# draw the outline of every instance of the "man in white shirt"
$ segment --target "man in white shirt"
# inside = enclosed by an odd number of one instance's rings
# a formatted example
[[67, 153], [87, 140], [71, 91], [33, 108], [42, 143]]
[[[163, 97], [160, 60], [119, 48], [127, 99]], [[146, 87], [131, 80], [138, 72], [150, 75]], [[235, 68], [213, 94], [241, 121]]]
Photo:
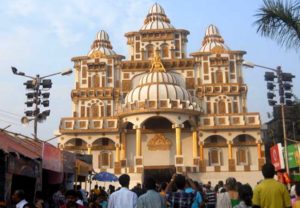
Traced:
[[137, 206], [137, 195], [133, 192], [128, 189], [130, 180], [130, 176], [126, 174], [124, 174], [119, 177], [119, 182], [122, 187], [119, 191], [117, 191], [110, 195], [108, 204], [108, 208], [136, 208]]
[[13, 193], [12, 198], [13, 202], [16, 204], [16, 208], [23, 208], [25, 204], [26, 206], [28, 203], [25, 199], [25, 194], [23, 190], [19, 189], [20, 190], [17, 190]]

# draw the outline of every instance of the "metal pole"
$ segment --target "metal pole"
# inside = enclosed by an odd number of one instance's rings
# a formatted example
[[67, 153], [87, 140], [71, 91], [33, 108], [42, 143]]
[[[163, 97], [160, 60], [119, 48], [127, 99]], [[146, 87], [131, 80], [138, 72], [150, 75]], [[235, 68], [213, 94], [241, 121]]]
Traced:
[[283, 135], [284, 142], [285, 154], [285, 155], [286, 171], [288, 175], [290, 174], [288, 162], [288, 157], [287, 144], [286, 129], [285, 122], [285, 118], [284, 105], [285, 104], [281, 103], [281, 109], [282, 119]]

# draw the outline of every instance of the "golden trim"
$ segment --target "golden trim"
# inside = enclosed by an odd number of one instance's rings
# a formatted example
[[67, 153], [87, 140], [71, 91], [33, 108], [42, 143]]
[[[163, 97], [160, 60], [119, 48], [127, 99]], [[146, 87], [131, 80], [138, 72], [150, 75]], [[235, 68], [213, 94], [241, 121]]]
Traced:
[[162, 134], [157, 134], [152, 138], [151, 138], [147, 144], [148, 148], [150, 151], [163, 150], [170, 150], [171, 145], [172, 145], [171, 141]]
[[166, 72], [166, 70], [163, 65], [160, 57], [158, 53], [156, 53], [154, 57], [153, 57], [151, 62], [152, 64], [151, 69], [150, 67], [150, 72]]

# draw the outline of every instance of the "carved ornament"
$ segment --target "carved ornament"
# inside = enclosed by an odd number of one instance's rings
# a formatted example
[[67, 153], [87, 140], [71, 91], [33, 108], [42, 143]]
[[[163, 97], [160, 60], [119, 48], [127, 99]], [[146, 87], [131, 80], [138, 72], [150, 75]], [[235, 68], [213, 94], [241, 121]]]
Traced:
[[170, 140], [165, 137], [165, 136], [161, 134], [157, 134], [151, 139], [150, 140], [147, 145], [149, 150], [151, 151], [162, 150], [169, 150], [172, 144]]

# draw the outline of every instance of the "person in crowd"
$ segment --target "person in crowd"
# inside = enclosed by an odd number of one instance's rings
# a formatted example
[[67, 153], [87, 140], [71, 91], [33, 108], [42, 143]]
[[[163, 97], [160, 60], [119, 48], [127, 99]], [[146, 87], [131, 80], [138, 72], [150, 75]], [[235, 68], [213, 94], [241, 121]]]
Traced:
[[43, 197], [43, 193], [41, 191], [37, 191], [35, 195], [35, 207], [38, 208], [43, 208], [45, 207], [45, 203]]
[[[189, 182], [191, 185], [192, 189], [196, 190], [196, 188], [194, 182], [190, 179], [180, 174], [176, 175], [175, 173], [172, 177], [172, 178], [166, 189], [167, 195], [166, 193], [166, 198], [169, 203], [170, 203], [171, 207], [184, 208], [189, 208], [191, 207], [193, 202], [196, 195], [196, 191], [193, 191], [189, 193], [187, 193], [184, 191], [186, 183], [186, 180], [189, 180]], [[176, 192], [172, 192], [172, 188], [174, 183], [177, 189], [177, 191]]]
[[213, 189], [212, 191], [211, 183], [208, 183], [206, 186], [206, 194], [205, 192], [206, 198], [206, 208], [215, 208], [217, 199], [216, 197], [216, 193]]
[[92, 190], [95, 195], [98, 196], [100, 195], [100, 188], [99, 190], [97, 183], [94, 187], [94, 189]]
[[66, 203], [66, 204], [60, 206], [60, 208], [83, 208], [85, 207], [76, 203], [76, 202], [78, 198], [78, 194], [77, 191], [73, 190], [69, 190], [65, 193]]
[[264, 177], [264, 180], [259, 184], [255, 187], [253, 196], [252, 200], [253, 206], [255, 208], [261, 207], [262, 208], [267, 207], [278, 208], [282, 208], [291, 207], [291, 202], [290, 197], [288, 191], [284, 185], [274, 179], [275, 171], [274, 167], [271, 163], [267, 163], [262, 166], [262, 173]]
[[81, 192], [78, 190], [76, 191], [77, 197], [76, 203], [82, 206], [85, 206], [83, 200], [82, 192]]
[[102, 194], [97, 197], [97, 202], [101, 207], [102, 208], [107, 208], [108, 206], [107, 196], [104, 194]]
[[15, 190], [12, 196], [12, 200], [15, 205], [16, 203], [16, 208], [24, 208], [29, 205], [28, 204], [28, 203], [25, 198], [25, 194], [24, 190], [20, 189], [16, 190]]
[[81, 185], [77, 185], [77, 191], [79, 191], [81, 195], [81, 197], [80, 197], [83, 202], [84, 206], [87, 206], [88, 205], [87, 192], [83, 189], [82, 189]]
[[217, 203], [216, 207], [219, 208], [231, 208], [239, 204], [238, 194], [237, 187], [237, 182], [235, 178], [231, 177], [230, 177], [226, 179], [225, 186], [226, 191], [224, 192], [219, 193], [217, 196]]
[[195, 182], [194, 181], [195, 187], [195, 189], [193, 189], [190, 181], [192, 180], [186, 180], [185, 191], [186, 193], [190, 193], [195, 192], [196, 194], [193, 202], [191, 208], [197, 208], [202, 204], [203, 200], [201, 195]]
[[6, 202], [4, 201], [0, 201], [0, 208], [6, 208]]
[[164, 182], [160, 185], [160, 194], [164, 199], [166, 196], [166, 190], [167, 184], [168, 183]]
[[137, 195], [133, 192], [128, 189], [130, 181], [130, 176], [126, 174], [122, 174], [119, 178], [119, 182], [122, 187], [120, 190], [115, 192], [110, 195], [108, 204], [108, 208], [136, 208], [137, 206]]
[[137, 208], [164, 208], [165, 206], [165, 202], [163, 198], [156, 190], [156, 185], [155, 180], [151, 177], [150, 177], [146, 179], [144, 185], [147, 191], [146, 193], [141, 195], [138, 199], [137, 206]]
[[65, 194], [65, 189], [63, 185], [60, 185], [58, 190], [54, 193], [52, 197], [54, 208], [59, 208], [61, 205], [65, 204], [65, 199], [64, 192]]
[[218, 184], [215, 186], [215, 192], [218, 193], [224, 193], [226, 191], [224, 187], [224, 183], [221, 179], [219, 182], [218, 180]]
[[292, 208], [300, 208], [300, 184], [298, 183], [299, 184], [295, 184], [295, 195], [296, 195], [295, 199], [292, 204]]
[[143, 193], [143, 191], [140, 183], [137, 183], [136, 186], [133, 186], [135, 187], [130, 190], [133, 191], [135, 194], [136, 192], [136, 194], [139, 198]]
[[253, 192], [251, 186], [248, 184], [243, 184], [245, 185], [240, 185], [240, 187], [238, 189], [239, 198], [240, 202], [238, 205], [234, 206], [234, 208], [251, 208], [252, 206], [252, 202]]

